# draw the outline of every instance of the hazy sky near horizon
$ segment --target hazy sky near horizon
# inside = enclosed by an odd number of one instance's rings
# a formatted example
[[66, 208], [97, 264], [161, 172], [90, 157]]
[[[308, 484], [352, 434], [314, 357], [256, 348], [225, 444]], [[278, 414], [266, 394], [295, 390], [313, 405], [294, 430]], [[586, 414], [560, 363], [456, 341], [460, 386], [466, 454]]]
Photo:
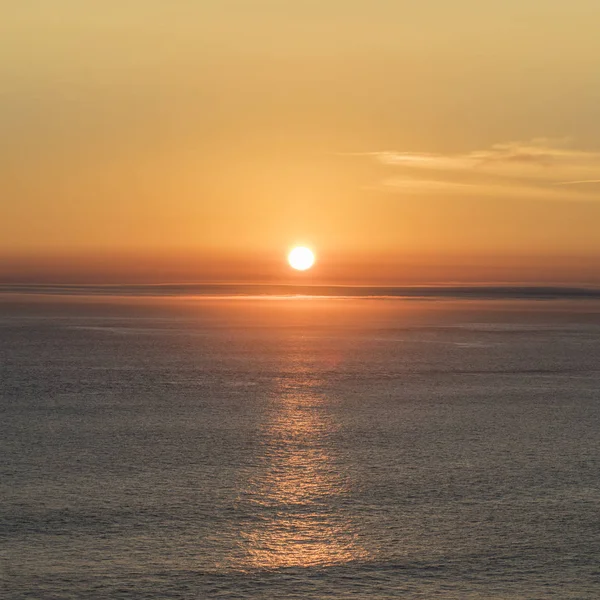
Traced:
[[112, 0], [81, 2], [77, 0], [0, 0], [0, 203], [0, 278], [52, 278], [230, 280], [288, 277], [282, 261], [288, 247], [300, 242], [315, 248], [320, 260], [312, 276], [318, 280], [391, 283], [500, 281], [600, 283], [600, 3], [596, 0], [453, 0]]

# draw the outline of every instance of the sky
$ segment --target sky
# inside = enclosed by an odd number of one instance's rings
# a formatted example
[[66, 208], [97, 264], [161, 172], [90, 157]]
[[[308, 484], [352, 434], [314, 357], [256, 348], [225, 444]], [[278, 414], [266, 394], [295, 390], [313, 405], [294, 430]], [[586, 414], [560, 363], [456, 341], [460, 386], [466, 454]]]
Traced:
[[[279, 282], [408, 285], [415, 284], [496, 283], [600, 285], [600, 3], [596, 0], [452, 0], [86, 0], [0, 0], [0, 281], [105, 282]], [[299, 243], [313, 248], [319, 260], [310, 272], [293, 274], [284, 261], [288, 250]]]

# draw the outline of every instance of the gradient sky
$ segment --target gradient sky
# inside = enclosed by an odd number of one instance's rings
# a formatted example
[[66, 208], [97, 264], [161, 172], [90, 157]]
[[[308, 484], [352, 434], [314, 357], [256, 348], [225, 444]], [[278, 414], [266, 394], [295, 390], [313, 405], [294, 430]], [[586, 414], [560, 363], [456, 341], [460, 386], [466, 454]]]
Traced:
[[[596, 0], [420, 0], [23, 0], [2, 2], [0, 26], [0, 280], [73, 281], [294, 281], [406, 284], [463, 282], [600, 283], [600, 2]], [[291, 274], [283, 262], [288, 248], [299, 242], [315, 248], [320, 262], [310, 274]]]

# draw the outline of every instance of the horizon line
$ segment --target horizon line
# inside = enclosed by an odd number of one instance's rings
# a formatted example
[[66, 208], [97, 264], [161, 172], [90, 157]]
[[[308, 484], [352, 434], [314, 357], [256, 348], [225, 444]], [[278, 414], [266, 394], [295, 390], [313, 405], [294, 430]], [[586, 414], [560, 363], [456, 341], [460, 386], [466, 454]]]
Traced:
[[303, 297], [326, 298], [422, 298], [493, 299], [600, 299], [600, 287], [588, 286], [579, 286], [516, 284], [448, 284], [396, 286], [392, 285], [299, 284], [239, 283], [143, 283], [121, 284], [116, 283], [96, 284], [45, 283], [0, 283], [0, 295], [98, 296], [149, 297], [250, 298], [288, 298]]

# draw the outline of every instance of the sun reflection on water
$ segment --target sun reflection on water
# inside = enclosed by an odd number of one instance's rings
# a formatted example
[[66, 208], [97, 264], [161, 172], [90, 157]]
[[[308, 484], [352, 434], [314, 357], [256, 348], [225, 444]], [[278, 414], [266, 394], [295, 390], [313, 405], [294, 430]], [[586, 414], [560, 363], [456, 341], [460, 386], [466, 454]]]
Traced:
[[344, 507], [349, 491], [347, 478], [334, 451], [333, 439], [338, 427], [333, 419], [326, 398], [313, 392], [314, 384], [302, 369], [295, 369], [293, 381], [281, 382], [271, 404], [272, 417], [265, 422], [262, 434], [261, 466], [250, 480], [243, 495], [258, 518], [241, 533], [245, 567], [267, 569], [334, 565], [355, 560], [365, 555], [357, 543], [355, 528]]

